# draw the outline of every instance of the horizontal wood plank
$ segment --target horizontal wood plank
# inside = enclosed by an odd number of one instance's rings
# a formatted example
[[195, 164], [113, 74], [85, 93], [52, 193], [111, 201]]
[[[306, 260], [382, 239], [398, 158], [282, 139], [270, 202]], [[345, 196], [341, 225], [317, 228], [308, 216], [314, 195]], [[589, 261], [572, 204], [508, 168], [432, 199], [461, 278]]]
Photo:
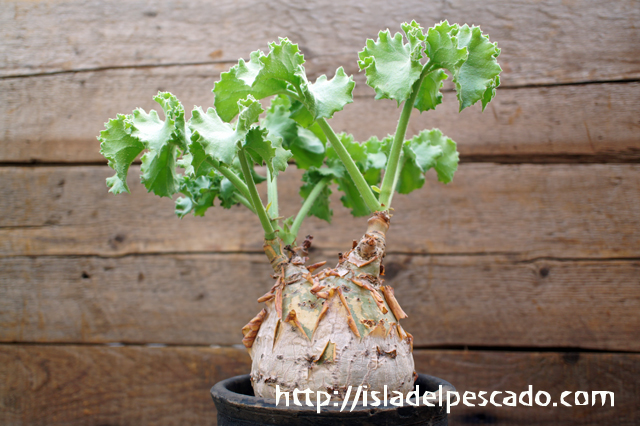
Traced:
[[[78, 346], [0, 345], [0, 404], [0, 423], [18, 425], [144, 424], [165, 425], [183, 424], [202, 425], [215, 424], [215, 409], [208, 392], [213, 383], [226, 377], [249, 372], [249, 360], [244, 349], [173, 347], [166, 348]], [[633, 378], [640, 374], [640, 354], [531, 353], [439, 351], [416, 350], [414, 354], [418, 371], [444, 378], [453, 384], [459, 392], [498, 391], [524, 392], [532, 384], [534, 394], [541, 390], [549, 393], [553, 401], [559, 401], [562, 390], [587, 392], [605, 390], [615, 392], [615, 405], [575, 407], [523, 407], [468, 407], [461, 405], [452, 407], [451, 424], [545, 425], [549, 424], [596, 425], [607, 423], [626, 426], [638, 424], [636, 403], [640, 393], [637, 382]], [[574, 405], [573, 393], [565, 400]], [[495, 401], [500, 402], [507, 395], [503, 393]]]
[[[407, 196], [398, 195], [394, 199], [395, 214], [388, 242], [389, 252], [456, 254], [491, 253], [514, 253], [530, 258], [544, 256], [563, 258], [640, 258], [640, 173], [639, 165], [520, 165], [462, 164], [452, 184], [441, 185], [430, 172], [424, 188]], [[132, 168], [129, 179], [132, 195], [113, 196], [107, 192], [104, 179], [114, 173], [106, 166], [80, 167], [0, 167], [0, 195], [5, 207], [0, 218], [0, 256], [43, 255], [98, 255], [115, 256], [134, 253], [261, 251], [263, 234], [255, 217], [243, 207], [210, 210], [205, 218], [187, 217], [182, 220], [176, 219], [172, 200], [152, 196], [139, 184], [137, 168]], [[300, 235], [313, 234], [318, 248], [346, 251], [365, 228], [365, 218], [354, 218], [341, 206], [337, 190], [331, 202], [335, 211], [332, 225], [311, 217], [302, 226]], [[299, 196], [300, 172], [292, 168], [279, 179], [281, 212], [287, 216], [295, 214], [301, 200]]]
[[[593, 161], [627, 161], [640, 159], [640, 120], [635, 112], [640, 109], [640, 83], [616, 83], [498, 90], [497, 97], [482, 114], [479, 104], [458, 114], [458, 104], [454, 92], [445, 92], [445, 101], [437, 110], [422, 114], [415, 111], [407, 135], [412, 135], [426, 128], [437, 127], [457, 142], [463, 159], [468, 156], [516, 156], [526, 163], [533, 156], [549, 156], [589, 158]], [[221, 65], [109, 70], [94, 72], [50, 75], [37, 78], [0, 80], [0, 162], [104, 162], [96, 138], [107, 120], [119, 113], [131, 113], [137, 106], [147, 110], [160, 108], [151, 98], [160, 90], [172, 91], [183, 103], [189, 115], [194, 105], [208, 107], [212, 105], [211, 87], [225, 67]], [[395, 102], [388, 100], [374, 101], [371, 90], [360, 79], [355, 89], [358, 97], [331, 121], [336, 131], [352, 132], [359, 141], [375, 135], [381, 138], [395, 131], [399, 112]], [[322, 57], [314, 61], [316, 71], [333, 73], [330, 58]]]
[[[220, 345], [239, 344], [242, 337], [240, 330], [261, 307], [256, 301], [273, 285], [265, 255], [230, 254], [226, 255], [155, 255], [118, 258], [72, 257], [0, 258], [0, 342], [103, 343], [109, 342]], [[395, 286], [397, 298], [410, 317], [403, 321], [403, 327], [414, 335], [416, 347], [445, 346], [559, 347], [630, 351], [640, 351], [639, 339], [630, 339], [640, 328], [640, 261], [564, 261], [540, 260], [531, 262], [497, 256], [432, 256], [390, 255], [385, 259], [387, 284]], [[336, 259], [333, 254], [314, 251], [310, 262], [327, 260], [330, 265]]]
[[444, 2], [407, 1], [397, 4], [380, 0], [344, 4], [333, 0], [316, 0], [300, 5], [258, 2], [252, 0], [207, 2], [203, 0], [180, 3], [166, 0], [150, 3], [140, 0], [127, 2], [126, 9], [117, 1], [72, 0], [49, 2], [33, 2], [14, 0], [3, 3], [0, 13], [0, 65], [0, 76], [24, 75], [96, 68], [235, 61], [240, 57], [248, 58], [250, 51], [266, 48], [268, 42], [286, 36], [301, 45], [302, 51], [311, 57], [349, 53], [351, 68], [355, 67], [356, 53], [362, 49], [366, 38], [375, 38], [379, 30], [388, 28], [400, 32], [400, 23], [414, 19], [428, 27], [443, 19], [481, 26], [502, 48], [501, 62], [504, 69], [504, 84], [512, 85], [639, 78], [640, 72], [637, 26], [640, 12], [634, 0], [619, 0], [611, 2], [532, 2], [521, 0], [511, 2], [459, 0]]
[[[631, 377], [637, 377], [640, 372], [640, 354], [611, 354], [571, 352], [567, 353], [552, 353], [469, 351], [460, 352], [446, 351], [423, 351], [413, 351], [418, 371], [444, 378], [454, 385], [461, 395], [466, 391], [476, 392], [486, 391], [486, 399], [495, 391], [504, 392], [497, 395], [495, 400], [499, 403], [508, 396], [505, 391], [514, 392], [518, 395], [532, 386], [534, 398], [538, 391], [549, 392], [552, 402], [546, 407], [535, 406], [525, 407], [518, 403], [517, 407], [496, 407], [492, 405], [469, 407], [462, 403], [452, 408], [451, 425], [483, 424], [500, 425], [599, 425], [603, 424], [636, 425], [640, 419], [635, 402], [640, 394], [640, 385]], [[592, 391], [613, 391], [616, 399], [614, 407], [602, 407], [599, 399], [592, 407]], [[590, 405], [581, 407], [575, 406], [575, 393], [579, 391], [588, 392]], [[563, 391], [573, 392], [564, 399], [573, 407], [561, 406], [560, 396]], [[476, 399], [470, 403], [479, 404], [482, 400]]]
[[172, 425], [179, 424], [202, 425], [215, 424], [216, 411], [208, 391], [217, 381], [240, 374], [246, 374], [250, 368], [249, 358], [246, 351], [230, 348], [174, 348], [71, 346], [37, 346], [3, 345], [0, 349], [0, 400], [0, 423], [8, 425], [98, 425], [109, 424]]

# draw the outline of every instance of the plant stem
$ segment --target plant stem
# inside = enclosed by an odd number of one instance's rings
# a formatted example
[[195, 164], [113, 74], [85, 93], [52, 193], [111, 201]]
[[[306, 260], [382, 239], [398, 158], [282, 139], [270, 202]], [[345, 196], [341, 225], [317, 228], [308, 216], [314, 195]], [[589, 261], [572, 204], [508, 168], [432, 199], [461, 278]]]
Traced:
[[338, 156], [346, 168], [369, 209], [373, 212], [382, 210], [381, 206], [367, 182], [357, 166], [346, 149], [333, 130], [324, 118], [319, 118], [317, 122], [331, 143]]
[[268, 168], [267, 169], [267, 179], [268, 199], [269, 211], [266, 213], [272, 218], [277, 218], [279, 215], [278, 199], [277, 182], [277, 176], [275, 175], [272, 176]]
[[332, 177], [326, 177], [318, 182], [304, 202], [299, 211], [291, 227], [290, 232], [297, 237], [298, 232], [301, 225], [303, 221], [307, 216], [309, 211], [320, 194], [327, 184], [331, 183]]
[[397, 180], [396, 175], [400, 160], [400, 156], [404, 142], [406, 132], [413, 107], [422, 82], [427, 74], [431, 71], [430, 62], [424, 66], [419, 78], [414, 82], [410, 96], [405, 102], [398, 122], [394, 138], [381, 187], [380, 198], [380, 203], [386, 211], [389, 209], [392, 196]]
[[236, 173], [229, 169], [223, 164], [219, 163], [218, 165], [211, 165], [231, 182], [242, 194], [245, 198], [250, 199], [251, 197], [249, 190], [247, 186], [240, 178]]
[[263, 205], [254, 182], [244, 149], [238, 144], [239, 147], [238, 154], [243, 174], [247, 183], [253, 206], [260, 220], [262, 226], [265, 232], [265, 240], [273, 240], [276, 236], [274, 229]]
[[233, 198], [238, 202], [242, 204], [255, 214], [257, 214], [253, 206], [249, 200], [248, 200], [243, 196], [238, 193], [233, 193]]
[[390, 209], [395, 190], [397, 187], [397, 182], [398, 182], [401, 171], [404, 166], [405, 160], [404, 156], [404, 152], [401, 152], [399, 163], [400, 163], [398, 168], [396, 170], [395, 176], [393, 182], [393, 187], [388, 200], [387, 208]]

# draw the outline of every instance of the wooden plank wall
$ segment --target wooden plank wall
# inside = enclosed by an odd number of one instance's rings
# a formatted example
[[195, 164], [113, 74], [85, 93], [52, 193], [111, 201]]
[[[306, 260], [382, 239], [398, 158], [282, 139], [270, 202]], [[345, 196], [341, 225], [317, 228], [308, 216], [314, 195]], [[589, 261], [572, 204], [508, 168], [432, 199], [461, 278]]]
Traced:
[[[139, 107], [153, 108], [152, 96], [159, 90], [171, 90], [187, 105], [212, 105], [212, 83], [240, 57], [283, 35], [301, 44], [309, 75], [332, 74], [340, 64], [357, 78], [356, 101], [333, 119], [334, 128], [351, 132], [359, 139], [393, 132], [398, 111], [393, 101], [376, 101], [357, 70], [356, 54], [377, 31], [413, 18], [428, 26], [443, 19], [480, 25], [502, 47], [503, 85], [483, 115], [477, 106], [458, 114], [454, 93], [448, 92], [439, 111], [414, 115], [409, 133], [436, 126], [457, 141], [463, 160], [454, 182], [444, 188], [431, 176], [423, 191], [398, 198], [389, 241], [387, 276], [409, 317], [405, 325], [415, 336], [417, 370], [449, 379], [460, 391], [526, 390], [529, 384], [558, 398], [561, 391], [614, 390], [615, 407], [454, 407], [450, 424], [537, 425], [639, 424], [637, 403], [640, 398], [640, 198], [640, 8], [636, 0], [590, 1], [407, 0], [403, 2], [314, 0], [305, 2], [214, 1], [8, 0], [0, 3], [0, 336], [0, 425], [215, 424], [215, 411], [207, 390], [218, 380], [249, 371], [249, 358], [239, 345], [239, 330], [259, 308], [255, 300], [270, 287], [269, 268], [260, 250], [261, 236], [257, 221], [240, 208], [201, 218], [175, 219], [171, 201], [145, 194], [134, 169], [131, 178], [132, 196], [109, 196], [103, 180], [112, 173], [98, 153], [96, 136], [107, 119]], [[350, 217], [335, 198], [333, 225], [309, 219], [302, 232], [315, 234], [313, 260], [332, 260], [358, 237], [365, 223]], [[300, 173], [292, 169], [282, 180], [281, 203], [291, 215], [300, 201], [297, 192]]]

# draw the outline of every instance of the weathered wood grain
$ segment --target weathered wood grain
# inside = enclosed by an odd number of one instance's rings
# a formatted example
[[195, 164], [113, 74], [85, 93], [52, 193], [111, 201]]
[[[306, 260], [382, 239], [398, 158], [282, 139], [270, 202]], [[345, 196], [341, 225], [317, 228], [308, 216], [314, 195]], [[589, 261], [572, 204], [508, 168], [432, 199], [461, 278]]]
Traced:
[[[208, 392], [215, 382], [226, 377], [249, 372], [249, 360], [244, 349], [181, 347], [152, 348], [143, 347], [0, 345], [0, 397], [0, 423], [16, 425], [150, 424], [159, 425], [191, 424], [196, 425], [215, 424], [215, 409]], [[438, 351], [416, 350], [414, 354], [418, 371], [438, 376], [450, 381], [460, 391], [511, 391], [519, 394], [532, 385], [534, 394], [541, 390], [549, 393], [554, 401], [559, 401], [562, 391], [585, 391], [604, 390], [615, 392], [615, 405], [576, 407], [492, 407], [468, 407], [461, 405], [452, 407], [451, 424], [543, 425], [552, 424], [583, 425], [598, 425], [604, 422], [619, 425], [636, 425], [638, 420], [636, 405], [640, 392], [636, 378], [640, 371], [640, 354], [531, 353]], [[495, 399], [499, 403], [507, 395], [503, 393]], [[573, 394], [564, 399], [574, 405]]]
[[[640, 166], [607, 164], [581, 165], [520, 165], [462, 164], [452, 185], [441, 185], [430, 172], [424, 188], [408, 196], [397, 195], [394, 199], [395, 214], [388, 240], [389, 252], [457, 254], [486, 253], [516, 253], [530, 258], [542, 256], [565, 258], [638, 258], [640, 251]], [[0, 256], [41, 255], [98, 255], [115, 256], [130, 253], [252, 251], [261, 252], [262, 234], [258, 220], [244, 207], [210, 210], [205, 218], [188, 217], [180, 221], [173, 215], [173, 201], [152, 196], [137, 181], [137, 167], [130, 172], [131, 195], [114, 196], [108, 193], [103, 180], [113, 172], [106, 166], [80, 167], [0, 167], [0, 195], [5, 207], [0, 218]], [[314, 234], [317, 247], [344, 252], [364, 229], [365, 218], [354, 218], [341, 206], [338, 192], [333, 195], [334, 219], [332, 224], [311, 218], [301, 227], [301, 235]], [[301, 200], [298, 195], [300, 172], [292, 168], [280, 178], [281, 213], [288, 216], [294, 214]]]
[[214, 4], [203, 0], [178, 3], [166, 0], [150, 3], [140, 0], [127, 2], [126, 8], [118, 1], [72, 0], [49, 2], [13, 1], [4, 2], [0, 11], [0, 62], [2, 75], [23, 75], [93, 68], [235, 61], [283, 35], [302, 45], [302, 51], [311, 57], [349, 53], [353, 58], [351, 66], [355, 66], [356, 53], [362, 49], [366, 38], [375, 38], [380, 29], [399, 31], [401, 22], [415, 19], [428, 27], [441, 20], [479, 25], [501, 46], [505, 85], [513, 85], [638, 78], [640, 74], [637, 26], [640, 10], [634, 0], [603, 2], [546, 1], [534, 2], [522, 0], [505, 3], [497, 0], [481, 2], [466, 0], [425, 2], [417, 0], [394, 3], [380, 0], [345, 3], [332, 0], [318, 0], [297, 4], [287, 2], [219, 1]]
[[38, 346], [4, 345], [0, 347], [0, 412], [0, 423], [7, 425], [74, 425], [133, 424], [140, 425], [215, 424], [216, 411], [208, 391], [213, 384], [220, 380], [250, 371], [249, 358], [245, 351], [231, 348], [160, 348], [138, 347], [72, 346]]
[[[224, 345], [240, 344], [240, 330], [260, 308], [256, 300], [273, 285], [266, 257], [259, 254], [230, 254], [226, 255], [163, 255], [129, 256], [121, 258], [71, 257], [0, 258], [0, 342], [94, 343], [107, 342]], [[389, 255], [386, 259], [386, 280], [396, 288], [396, 295], [409, 318], [403, 321], [403, 327], [414, 335], [416, 347], [441, 346], [558, 347], [629, 351], [640, 351], [639, 339], [631, 339], [640, 329], [640, 261], [564, 261], [540, 260], [531, 262], [497, 256], [433, 256]], [[330, 265], [337, 257], [332, 253], [315, 251], [310, 262], [327, 260]]]
[[[640, 372], [640, 354], [611, 354], [571, 352], [567, 353], [554, 353], [463, 351], [413, 351], [418, 371], [444, 378], [452, 383], [460, 393], [486, 391], [485, 398], [489, 398], [493, 391], [500, 391], [495, 400], [500, 404], [508, 395], [505, 391], [515, 392], [518, 396], [531, 385], [534, 399], [538, 391], [549, 392], [552, 402], [546, 407], [535, 406], [526, 407], [518, 403], [517, 407], [478, 406], [480, 399], [469, 401], [476, 407], [467, 407], [462, 402], [457, 406], [452, 407], [451, 424], [459, 425], [474, 424], [507, 425], [598, 425], [605, 424], [636, 425], [640, 419], [635, 402], [640, 395], [640, 386], [635, 378]], [[615, 396], [615, 405], [611, 408], [610, 401], [602, 408], [600, 399], [592, 406], [592, 391], [613, 391]], [[579, 391], [588, 392], [589, 406], [575, 406], [575, 393]], [[573, 392], [564, 399], [573, 407], [561, 406], [560, 397], [563, 391]]]
[[[640, 83], [618, 83], [511, 89], [501, 89], [483, 114], [478, 104], [458, 114], [458, 104], [454, 92], [446, 92], [444, 102], [437, 110], [422, 114], [415, 111], [407, 134], [412, 135], [426, 128], [438, 127], [447, 135], [457, 141], [463, 159], [467, 156], [515, 156], [526, 162], [533, 156], [576, 156], [594, 161], [635, 160], [640, 159], [640, 120], [636, 112], [640, 109]], [[137, 106], [147, 110], [160, 108], [151, 98], [160, 90], [172, 92], [184, 103], [188, 117], [194, 105], [209, 107], [213, 103], [212, 87], [225, 65], [107, 70], [95, 72], [59, 74], [34, 78], [0, 80], [0, 162], [104, 162], [96, 138], [107, 120], [119, 113], [131, 113]], [[396, 102], [388, 100], [374, 101], [371, 89], [358, 77], [355, 102], [349, 105], [331, 121], [336, 130], [353, 133], [358, 140], [365, 140], [374, 134], [381, 138], [394, 131], [399, 114]], [[333, 73], [339, 62], [330, 63], [330, 57], [314, 59], [315, 71]]]

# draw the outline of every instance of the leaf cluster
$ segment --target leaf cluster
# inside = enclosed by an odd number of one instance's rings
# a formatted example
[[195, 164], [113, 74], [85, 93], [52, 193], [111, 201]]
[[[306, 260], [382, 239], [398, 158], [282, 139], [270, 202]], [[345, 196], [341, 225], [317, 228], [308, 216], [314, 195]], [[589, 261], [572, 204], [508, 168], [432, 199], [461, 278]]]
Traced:
[[[248, 61], [241, 59], [213, 85], [214, 105], [206, 110], [195, 106], [187, 122], [183, 106], [173, 94], [160, 92], [154, 99], [163, 110], [163, 118], [154, 110], [147, 112], [139, 108], [128, 115], [120, 115], [108, 122], [100, 135], [101, 151], [116, 173], [106, 181], [111, 193], [129, 192], [127, 177], [130, 165], [141, 156], [141, 181], [148, 191], [165, 198], [182, 194], [176, 201], [176, 213], [180, 218], [190, 213], [200, 216], [217, 203], [225, 209], [240, 203], [255, 212], [260, 210], [249, 189], [264, 179], [251, 168], [251, 178], [247, 181], [239, 160], [239, 150], [254, 164], [265, 165], [273, 183], [279, 172], [284, 172], [291, 161], [304, 171], [300, 196], [310, 204], [306, 214], [330, 221], [333, 213], [330, 207], [331, 183], [335, 183], [342, 194], [341, 201], [356, 217], [372, 213], [363, 198], [362, 189], [334, 147], [337, 142], [345, 148], [367, 185], [377, 194], [388, 163], [394, 135], [380, 140], [375, 136], [361, 143], [348, 134], [340, 134], [333, 141], [318, 123], [330, 118], [353, 100], [352, 94], [355, 83], [340, 66], [331, 80], [322, 74], [314, 83], [308, 80], [304, 67], [305, 60], [297, 45], [282, 37], [278, 42], [270, 43], [268, 53], [258, 50], [251, 53]], [[391, 99], [422, 112], [436, 108], [442, 101], [443, 82], [450, 76], [453, 81], [461, 110], [480, 101], [483, 109], [495, 95], [501, 69], [496, 60], [501, 50], [476, 27], [452, 25], [445, 21], [425, 31], [415, 21], [401, 25], [404, 34], [381, 30], [377, 40], [368, 40], [359, 55], [358, 66], [365, 72], [367, 84], [375, 90], [377, 99]], [[394, 189], [404, 194], [423, 187], [427, 170], [434, 169], [440, 182], [450, 183], [457, 168], [458, 158], [456, 143], [436, 129], [423, 131], [402, 143], [400, 162], [394, 181]], [[279, 224], [276, 217], [269, 217], [287, 240], [295, 238], [293, 217]], [[262, 101], [268, 98], [271, 103], [265, 112]]]

